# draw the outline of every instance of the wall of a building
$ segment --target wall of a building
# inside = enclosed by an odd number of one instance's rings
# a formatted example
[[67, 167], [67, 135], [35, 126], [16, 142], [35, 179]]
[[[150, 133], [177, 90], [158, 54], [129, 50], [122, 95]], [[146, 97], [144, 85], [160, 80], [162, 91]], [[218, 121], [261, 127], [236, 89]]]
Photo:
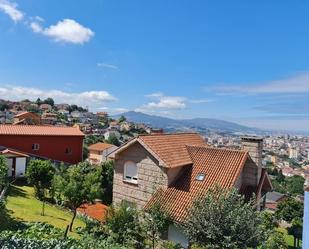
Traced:
[[14, 176], [19, 177], [25, 176], [26, 166], [26, 158], [24, 157], [19, 157], [21, 158], [16, 158], [16, 175]]
[[302, 248], [305, 249], [309, 248], [309, 192], [307, 191], [305, 191], [304, 208], [303, 228], [302, 244]]
[[[136, 143], [131, 146], [116, 157], [119, 158], [115, 160], [115, 166], [113, 192], [113, 204], [119, 204], [123, 200], [131, 202], [136, 203], [139, 208], [143, 208], [148, 201], [156, 190], [160, 187], [166, 188], [168, 184], [166, 169], [159, 167], [158, 162], [155, 158], [143, 148], [140, 144]], [[138, 168], [138, 183], [136, 184], [129, 183], [124, 180], [124, 165], [126, 161], [132, 161], [136, 163]]]
[[242, 174], [242, 184], [247, 185], [253, 186], [257, 186], [259, 178], [258, 177], [258, 168], [254, 161], [253, 161], [249, 158], [246, 162], [243, 169]]
[[[25, 136], [17, 135], [0, 135], [0, 145], [10, 148], [18, 150], [22, 152], [53, 160], [60, 161], [73, 164], [82, 161], [83, 143], [83, 137], [75, 136], [31, 136], [23, 135]], [[40, 144], [40, 150], [32, 150], [32, 144]], [[66, 149], [69, 148], [72, 150], [72, 154], [66, 154]]]

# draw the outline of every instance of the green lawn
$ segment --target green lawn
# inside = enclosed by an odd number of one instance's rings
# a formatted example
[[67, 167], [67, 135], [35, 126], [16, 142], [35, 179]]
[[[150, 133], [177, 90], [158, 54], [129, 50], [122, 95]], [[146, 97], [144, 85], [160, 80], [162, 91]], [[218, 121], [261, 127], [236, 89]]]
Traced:
[[[294, 245], [294, 239], [292, 235], [288, 235], [287, 230], [283, 228], [278, 228], [278, 230], [284, 233], [285, 237], [286, 240], [290, 248], [295, 248], [293, 247]], [[302, 245], [301, 241], [300, 243], [300, 247]]]
[[[6, 207], [9, 211], [9, 215], [15, 220], [19, 221], [32, 222], [45, 222], [64, 230], [71, 220], [72, 215], [69, 211], [61, 209], [55, 206], [48, 204], [45, 205], [45, 214], [43, 217], [41, 214], [42, 207], [42, 203], [34, 197], [34, 191], [33, 187], [28, 186], [24, 185], [22, 186], [16, 185], [12, 185], [8, 193]], [[74, 221], [73, 232], [68, 234], [74, 236], [78, 236], [74, 231], [78, 227], [83, 227], [85, 226], [84, 222], [77, 218]]]

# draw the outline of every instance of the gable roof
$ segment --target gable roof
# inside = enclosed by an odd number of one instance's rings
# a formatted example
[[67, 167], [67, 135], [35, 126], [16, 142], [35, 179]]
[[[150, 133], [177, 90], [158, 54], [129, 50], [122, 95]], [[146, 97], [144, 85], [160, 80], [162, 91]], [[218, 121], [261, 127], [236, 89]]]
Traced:
[[[217, 184], [224, 188], [229, 188], [233, 187], [248, 157], [248, 152], [239, 150], [233, 150], [213, 148], [202, 146], [187, 146], [187, 150], [193, 163], [192, 166], [187, 166], [179, 178], [175, 181], [173, 185], [164, 190], [160, 189], [152, 197], [146, 206], [146, 208], [158, 202], [166, 208], [175, 221], [180, 221], [186, 217], [188, 209], [197, 195], [203, 193], [212, 188]], [[195, 178], [202, 173], [205, 175], [204, 180], [200, 181]]]
[[133, 144], [137, 142], [141, 144], [144, 148], [158, 160], [161, 166], [169, 168], [173, 168], [187, 165], [192, 164], [192, 160], [185, 145], [192, 145], [207, 146], [202, 137], [196, 133], [177, 133], [175, 134], [160, 134], [144, 135], [140, 135], [136, 138], [130, 141], [116, 150], [111, 157], [114, 157], [118, 154], [126, 149]]
[[14, 118], [17, 118], [25, 116], [32, 116], [34, 118], [38, 118], [39, 120], [40, 117], [38, 115], [31, 112], [25, 111], [19, 113], [15, 115], [14, 114]]
[[19, 151], [14, 150], [2, 147], [2, 151], [0, 147], [0, 154], [3, 155], [13, 155], [17, 157], [30, 157], [27, 154], [19, 152]]
[[103, 142], [99, 143], [93, 144], [89, 146], [89, 150], [102, 151], [112, 147], [115, 147], [115, 145], [106, 143], [101, 143]]
[[79, 129], [71, 127], [50, 126], [28, 125], [0, 125], [0, 135], [18, 135], [33, 136], [37, 135], [38, 136], [81, 136], [83, 137], [84, 135]]

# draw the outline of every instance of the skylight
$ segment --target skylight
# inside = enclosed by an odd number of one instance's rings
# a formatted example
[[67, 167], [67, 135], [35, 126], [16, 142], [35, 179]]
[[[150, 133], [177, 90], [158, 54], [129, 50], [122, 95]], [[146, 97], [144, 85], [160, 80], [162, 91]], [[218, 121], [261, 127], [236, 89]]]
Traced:
[[200, 173], [196, 176], [196, 180], [199, 181], [203, 181], [205, 177], [205, 174], [204, 173]]

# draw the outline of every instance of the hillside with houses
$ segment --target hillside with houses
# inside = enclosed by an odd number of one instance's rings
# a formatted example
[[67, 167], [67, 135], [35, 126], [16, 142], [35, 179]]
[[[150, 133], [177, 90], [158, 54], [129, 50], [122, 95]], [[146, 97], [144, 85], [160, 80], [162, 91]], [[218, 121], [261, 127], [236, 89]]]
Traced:
[[[35, 239], [33, 243], [44, 243], [37, 237], [27, 237], [28, 230], [36, 231], [48, 226], [49, 231], [56, 239], [69, 238], [63, 248], [68, 248], [75, 245], [86, 246], [81, 238], [87, 238], [88, 247], [98, 240], [115, 248], [189, 248], [191, 243], [198, 247], [211, 242], [206, 238], [210, 234], [217, 238], [215, 243], [229, 249], [230, 239], [218, 241], [223, 232], [231, 235], [236, 248], [248, 248], [254, 246], [271, 244], [278, 236], [285, 247], [294, 242], [295, 246], [300, 246], [301, 238], [299, 231], [303, 214], [303, 190], [304, 178], [299, 175], [295, 176], [286, 174], [282, 161], [274, 161], [275, 153], [270, 147], [270, 137], [224, 135], [219, 133], [204, 135], [193, 132], [166, 132], [162, 129], [153, 129], [147, 125], [130, 122], [122, 115], [116, 119], [103, 112], [93, 113], [82, 107], [65, 104], [55, 104], [52, 98], [33, 102], [26, 100], [19, 102], [1, 101], [0, 148], [0, 183], [2, 211], [0, 221], [5, 225], [1, 228], [9, 233], [2, 236], [0, 231], [0, 243], [29, 243], [29, 239]], [[15, 237], [16, 231], [25, 242], [16, 241]], [[225, 224], [213, 218], [219, 215], [225, 220]], [[247, 239], [243, 240], [237, 237], [240, 232]], [[218, 231], [214, 233], [212, 227], [217, 225]], [[45, 243], [55, 243], [45, 239]], [[215, 198], [220, 192], [220, 199]], [[226, 207], [218, 210], [217, 206]]]

